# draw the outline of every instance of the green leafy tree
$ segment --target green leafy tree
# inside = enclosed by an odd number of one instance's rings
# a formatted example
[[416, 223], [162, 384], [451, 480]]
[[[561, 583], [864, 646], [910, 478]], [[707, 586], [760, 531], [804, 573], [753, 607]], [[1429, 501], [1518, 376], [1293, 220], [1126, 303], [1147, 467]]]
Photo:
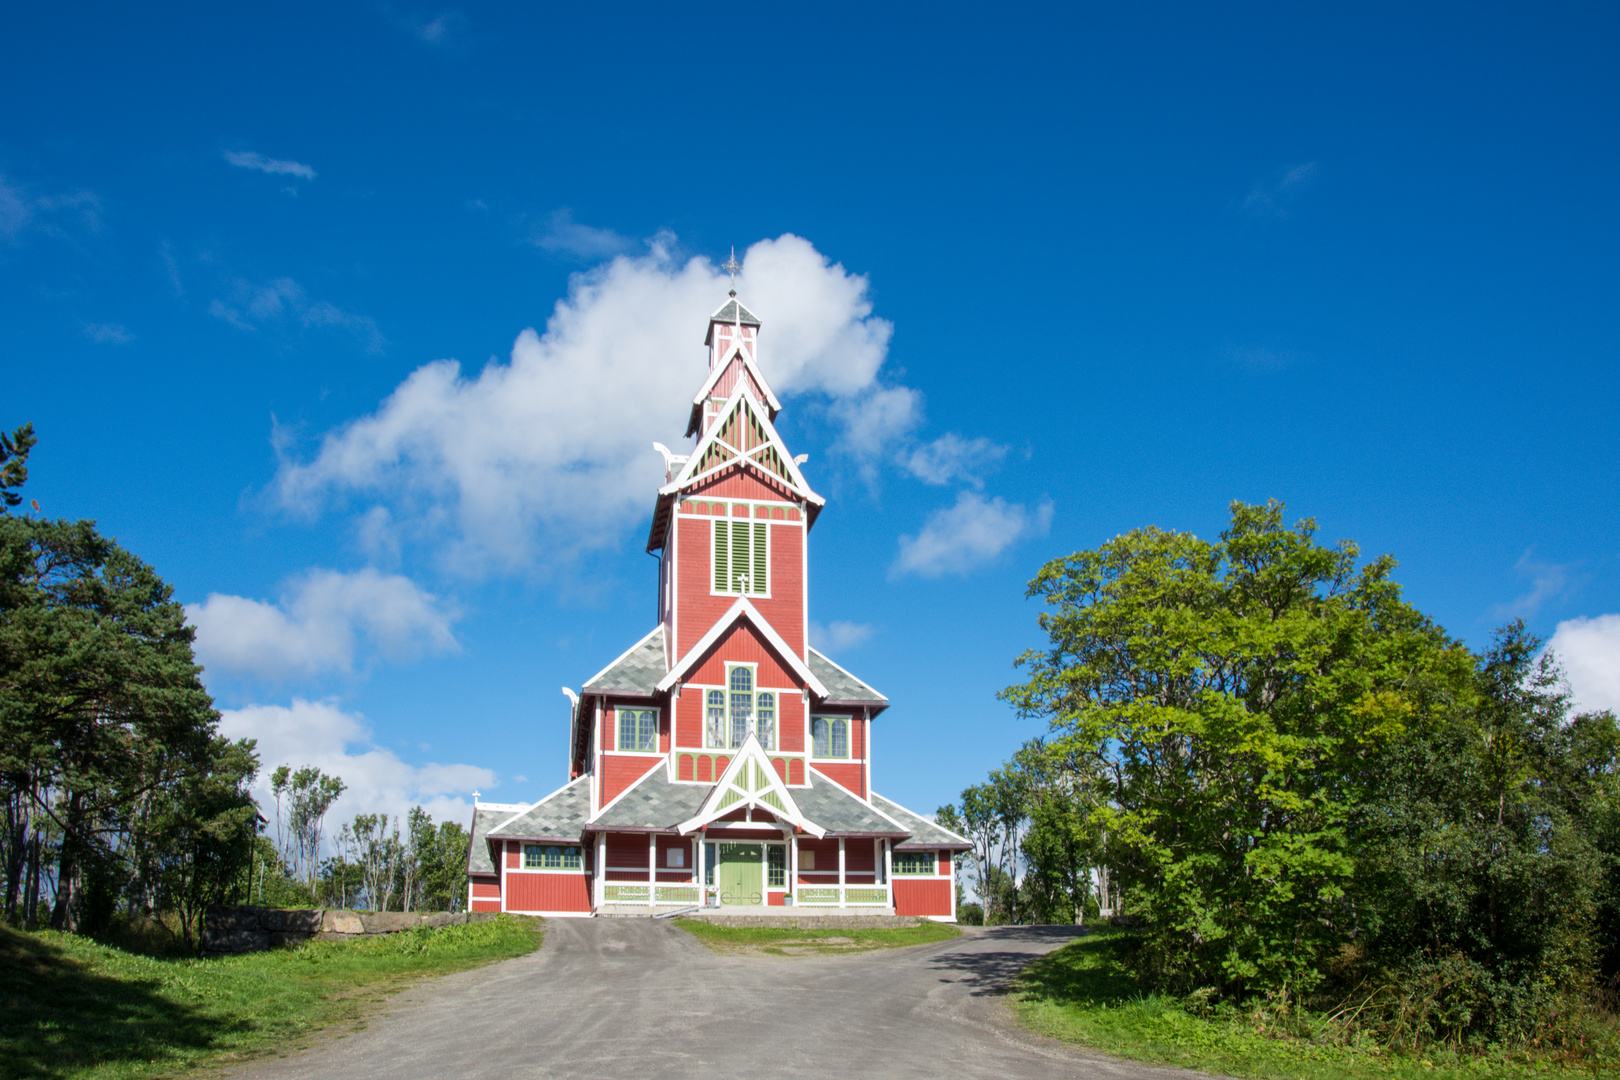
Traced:
[[1028, 589], [1052, 607], [1039, 617], [1050, 644], [1019, 658], [1030, 679], [1002, 693], [1023, 714], [1049, 720], [1054, 750], [1083, 762], [1101, 786], [1088, 823], [1108, 837], [1109, 861], [1143, 927], [1141, 973], [1160, 986], [1185, 991], [1210, 985], [1238, 998], [1258, 991], [1288, 996], [1319, 984], [1326, 959], [1339, 950], [1350, 932], [1347, 887], [1356, 868], [1349, 826], [1371, 778], [1366, 762], [1406, 729], [1429, 699], [1431, 684], [1467, 680], [1470, 658], [1400, 598], [1388, 556], [1359, 565], [1354, 544], [1320, 545], [1311, 520], [1286, 528], [1281, 504], [1233, 504], [1231, 523], [1216, 542], [1150, 528], [1133, 531], [1101, 547], [1047, 563]]
[[32, 424], [27, 423], [9, 433], [0, 430], [0, 515], [21, 502], [20, 489], [28, 478], [27, 462], [30, 452], [37, 443]]

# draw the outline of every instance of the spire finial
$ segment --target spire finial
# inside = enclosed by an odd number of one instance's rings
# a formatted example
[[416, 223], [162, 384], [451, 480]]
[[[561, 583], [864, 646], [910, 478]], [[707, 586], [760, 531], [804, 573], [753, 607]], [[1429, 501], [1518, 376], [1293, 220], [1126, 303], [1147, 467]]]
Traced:
[[732, 245], [730, 257], [726, 263], [722, 264], [721, 269], [727, 271], [731, 279], [731, 288], [728, 295], [735, 298], [736, 294], [735, 283], [736, 275], [742, 268], [735, 258], [735, 247]]

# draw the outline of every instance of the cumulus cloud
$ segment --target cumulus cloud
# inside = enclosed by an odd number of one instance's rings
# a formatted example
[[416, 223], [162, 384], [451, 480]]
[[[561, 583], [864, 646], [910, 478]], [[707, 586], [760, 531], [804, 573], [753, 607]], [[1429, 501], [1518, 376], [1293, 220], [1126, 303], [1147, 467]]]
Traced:
[[1007, 448], [987, 438], [965, 439], [955, 433], [948, 433], [913, 450], [904, 460], [904, 465], [911, 474], [931, 485], [944, 485], [957, 481], [967, 482], [975, 488], [982, 487], [983, 475], [997, 466], [1007, 453]]
[[269, 775], [282, 763], [297, 769], [310, 764], [342, 779], [347, 789], [328, 813], [328, 838], [336, 834], [339, 824], [359, 813], [384, 812], [402, 816], [412, 805], [421, 805], [438, 820], [471, 821], [471, 791], [490, 791], [499, 781], [490, 769], [464, 764], [409, 765], [391, 751], [374, 745], [370, 727], [362, 715], [345, 712], [333, 701], [311, 701], [295, 698], [290, 705], [255, 705], [221, 712], [220, 732], [228, 738], [255, 738], [262, 767], [253, 792], [273, 825], [274, 800], [269, 787]]
[[868, 624], [861, 624], [840, 620], [835, 620], [825, 625], [812, 620], [809, 624], [810, 645], [825, 654], [833, 654], [858, 647], [873, 635], [873, 627]]
[[1620, 715], [1620, 614], [1606, 614], [1591, 618], [1579, 618], [1559, 623], [1547, 646], [1557, 657], [1565, 672], [1577, 711], [1613, 710]]
[[1032, 510], [1021, 504], [1010, 504], [998, 497], [987, 500], [977, 492], [962, 490], [953, 506], [939, 510], [930, 515], [917, 535], [900, 537], [899, 555], [890, 572], [891, 578], [914, 574], [931, 579], [948, 574], [964, 574], [994, 559], [1015, 542], [1028, 536], [1044, 535], [1050, 527], [1053, 507], [1049, 500]]
[[272, 175], [286, 175], [308, 180], [316, 179], [317, 174], [312, 167], [296, 161], [270, 158], [255, 152], [247, 151], [223, 151], [223, 158], [232, 166], [258, 171]]
[[266, 325], [291, 321], [310, 328], [337, 328], [348, 332], [371, 354], [381, 353], [387, 342], [371, 318], [342, 310], [330, 302], [311, 300], [297, 281], [284, 277], [258, 283], [230, 275], [223, 282], [225, 296], [213, 298], [209, 307], [210, 314], [242, 330], [255, 331]]
[[1284, 218], [1288, 216], [1288, 207], [1311, 182], [1319, 171], [1315, 161], [1288, 167], [1277, 177], [1256, 184], [1242, 202], [1242, 209], [1254, 218]]
[[[702, 341], [706, 316], [726, 299], [727, 277], [703, 257], [679, 263], [657, 239], [645, 254], [625, 255], [571, 280], [569, 295], [557, 304], [542, 333], [527, 329], [518, 336], [509, 357], [470, 375], [451, 359], [417, 368], [374, 412], [327, 434], [313, 457], [299, 461], [285, 450], [270, 493], [288, 508], [313, 514], [334, 503], [362, 502], [387, 508], [392, 534], [441, 543], [446, 566], [467, 573], [525, 569], [609, 543], [643, 514], [662, 470], [650, 441], [679, 445], [689, 401], [707, 372]], [[917, 394], [879, 378], [892, 326], [872, 313], [867, 280], [830, 261], [803, 238], [787, 235], [750, 247], [737, 285], [742, 297], [763, 321], [760, 366], [780, 396], [808, 395], [827, 411], [849, 454], [873, 453], [915, 417]]]
[[197, 628], [196, 655], [206, 669], [275, 680], [333, 672], [351, 672], [362, 654], [397, 663], [409, 662], [429, 653], [453, 652], [459, 647], [451, 629], [457, 613], [408, 579], [367, 568], [350, 574], [317, 569], [289, 582], [276, 603], [214, 592], [204, 602], [186, 605], [188, 620]]

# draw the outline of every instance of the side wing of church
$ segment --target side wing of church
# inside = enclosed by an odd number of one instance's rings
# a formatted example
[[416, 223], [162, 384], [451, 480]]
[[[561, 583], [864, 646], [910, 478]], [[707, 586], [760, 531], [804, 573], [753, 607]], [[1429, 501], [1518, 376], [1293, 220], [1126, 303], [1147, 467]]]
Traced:
[[955, 921], [954, 855], [969, 842], [870, 790], [873, 728], [888, 699], [808, 644], [807, 540], [825, 501], [812, 490], [773, 424], [781, 408], [757, 360], [760, 323], [733, 294], [708, 320], [708, 376], [691, 402], [687, 435], [697, 443], [685, 457], [654, 444], [665, 456], [665, 483], [658, 489], [647, 550], [659, 556], [658, 625], [570, 695], [569, 783], [531, 805], [476, 803], [469, 857], [469, 909], [560, 916], [651, 914], [698, 906], [735, 910], [794, 907], [808, 914], [883, 913]]

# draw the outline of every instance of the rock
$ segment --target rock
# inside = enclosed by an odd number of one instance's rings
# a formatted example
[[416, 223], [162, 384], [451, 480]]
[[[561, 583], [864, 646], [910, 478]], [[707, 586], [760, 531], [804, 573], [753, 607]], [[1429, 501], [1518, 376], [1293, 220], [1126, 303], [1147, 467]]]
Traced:
[[203, 941], [203, 951], [212, 954], [237, 954], [262, 950], [268, 947], [270, 943], [269, 935], [259, 931], [232, 930], [220, 933], [207, 933]]
[[272, 932], [311, 934], [319, 931], [322, 927], [324, 912], [320, 909], [307, 909], [287, 910], [263, 909], [260, 924], [262, 929]]
[[315, 935], [311, 932], [295, 932], [273, 931], [268, 934], [268, 943], [270, 948], [294, 947], [303, 943]]
[[221, 934], [245, 931], [256, 931], [260, 929], [260, 909], [246, 906], [233, 907], [219, 906], [210, 906], [205, 913], [205, 926], [210, 930]]
[[385, 934], [411, 929], [422, 924], [421, 916], [411, 913], [389, 912], [365, 913], [359, 917], [367, 934]]
[[456, 916], [450, 913], [444, 912], [438, 912], [428, 916], [426, 923], [427, 926], [434, 928], [442, 927], [448, 925], [457, 920]]
[[365, 933], [365, 928], [360, 916], [353, 912], [328, 910], [324, 912], [321, 927], [323, 940], [329, 934], [353, 936]]

